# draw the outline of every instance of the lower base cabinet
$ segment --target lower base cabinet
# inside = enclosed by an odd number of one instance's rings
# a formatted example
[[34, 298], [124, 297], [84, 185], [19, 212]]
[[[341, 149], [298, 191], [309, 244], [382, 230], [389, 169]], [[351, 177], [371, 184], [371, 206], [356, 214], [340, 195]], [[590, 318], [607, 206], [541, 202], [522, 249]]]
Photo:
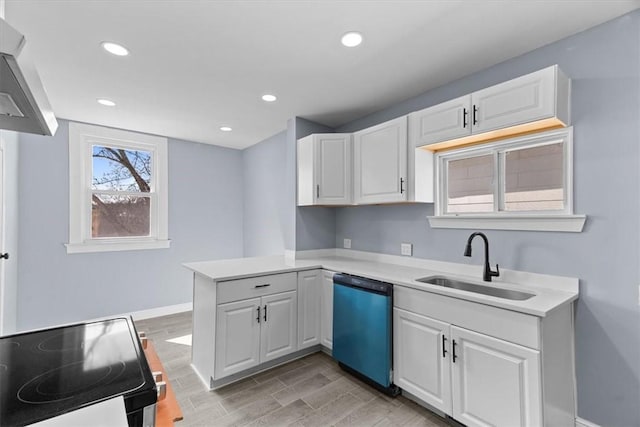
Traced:
[[333, 339], [333, 277], [335, 273], [327, 270], [323, 270], [321, 288], [321, 344], [328, 349], [332, 351]]
[[[529, 325], [536, 325], [541, 340], [532, 348], [500, 338], [501, 326], [496, 322], [504, 310], [468, 302], [449, 306], [442, 297], [415, 290], [396, 289], [396, 304], [394, 310], [394, 383], [423, 402], [445, 413], [467, 426], [487, 427], [491, 426], [522, 427], [566, 425], [575, 424], [572, 311], [570, 305], [546, 318], [537, 319], [531, 315]], [[473, 323], [483, 316], [492, 321]], [[430, 308], [421, 311], [420, 299]], [[477, 327], [486, 334], [469, 329]], [[428, 301], [438, 299], [431, 306]]]
[[297, 328], [297, 298], [295, 290], [287, 292], [218, 305], [217, 310], [217, 319], [215, 351], [215, 378], [221, 378], [250, 368], [273, 359], [286, 355], [296, 350]]

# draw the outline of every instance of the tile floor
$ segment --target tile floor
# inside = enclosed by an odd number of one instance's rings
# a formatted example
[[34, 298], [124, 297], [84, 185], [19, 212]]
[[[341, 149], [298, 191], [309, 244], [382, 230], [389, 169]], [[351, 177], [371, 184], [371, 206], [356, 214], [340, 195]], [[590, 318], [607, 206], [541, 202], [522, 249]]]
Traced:
[[184, 415], [184, 419], [177, 423], [175, 427], [206, 426], [416, 426], [434, 427], [449, 426], [444, 419], [401, 396], [393, 400], [342, 371], [330, 357], [322, 353], [313, 354], [261, 373], [209, 393], [190, 367], [191, 346], [165, 341], [191, 333], [191, 311], [178, 314], [135, 322], [139, 331], [145, 331], [152, 341], [164, 365]]

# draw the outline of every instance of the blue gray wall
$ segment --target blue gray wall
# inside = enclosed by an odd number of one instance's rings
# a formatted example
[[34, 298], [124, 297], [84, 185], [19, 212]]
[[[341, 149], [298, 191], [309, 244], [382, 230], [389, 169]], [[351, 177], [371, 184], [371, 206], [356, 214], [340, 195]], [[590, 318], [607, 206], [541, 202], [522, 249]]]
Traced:
[[242, 194], [242, 155], [241, 151], [169, 139], [169, 236], [172, 246], [168, 249], [67, 255], [64, 245], [68, 240], [69, 205], [68, 144], [68, 122], [62, 120], [55, 138], [20, 134], [19, 187], [20, 235], [19, 248], [18, 328], [22, 330], [49, 325], [190, 302], [192, 298], [191, 274], [180, 264], [184, 262], [242, 256], [243, 199]]
[[243, 194], [244, 205], [243, 226], [244, 256], [272, 255], [284, 253], [286, 236], [290, 233], [294, 225], [289, 216], [290, 207], [287, 203], [287, 187], [286, 183], [287, 175], [286, 159], [287, 145], [286, 132], [284, 131], [242, 151], [244, 183]]
[[[572, 115], [574, 127], [575, 212], [589, 215], [585, 230], [580, 234], [567, 233], [487, 231], [491, 243], [492, 261], [505, 268], [581, 278], [581, 293], [576, 312], [576, 365], [579, 416], [603, 426], [640, 426], [640, 312], [638, 304], [640, 245], [640, 12], [635, 12], [605, 24], [531, 52], [341, 127], [336, 131], [354, 131], [557, 63], [572, 80]], [[401, 241], [414, 243], [414, 256], [447, 261], [481, 263], [482, 251], [476, 251], [469, 262], [462, 255], [469, 230], [430, 229], [425, 217], [433, 214], [433, 205], [346, 207], [336, 210], [336, 246], [340, 247], [344, 238], [351, 238], [354, 249], [399, 255]]]

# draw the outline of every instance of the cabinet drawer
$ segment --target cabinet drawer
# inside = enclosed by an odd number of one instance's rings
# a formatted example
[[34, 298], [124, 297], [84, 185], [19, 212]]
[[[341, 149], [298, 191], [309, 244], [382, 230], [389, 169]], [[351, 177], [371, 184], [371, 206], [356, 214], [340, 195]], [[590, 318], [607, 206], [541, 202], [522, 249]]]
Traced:
[[217, 304], [219, 304], [283, 292], [288, 291], [296, 290], [297, 286], [297, 272], [259, 276], [243, 279], [218, 282], [217, 287]]

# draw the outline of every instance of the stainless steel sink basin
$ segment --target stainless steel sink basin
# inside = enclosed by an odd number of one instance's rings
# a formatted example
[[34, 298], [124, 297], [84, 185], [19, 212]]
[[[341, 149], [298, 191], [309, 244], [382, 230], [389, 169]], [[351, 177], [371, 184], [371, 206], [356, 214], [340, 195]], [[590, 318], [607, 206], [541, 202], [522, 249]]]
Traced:
[[415, 280], [419, 282], [456, 289], [469, 292], [477, 293], [510, 300], [526, 300], [536, 295], [530, 293], [519, 291], [488, 286], [451, 279], [444, 276], [431, 276], [417, 279]]

